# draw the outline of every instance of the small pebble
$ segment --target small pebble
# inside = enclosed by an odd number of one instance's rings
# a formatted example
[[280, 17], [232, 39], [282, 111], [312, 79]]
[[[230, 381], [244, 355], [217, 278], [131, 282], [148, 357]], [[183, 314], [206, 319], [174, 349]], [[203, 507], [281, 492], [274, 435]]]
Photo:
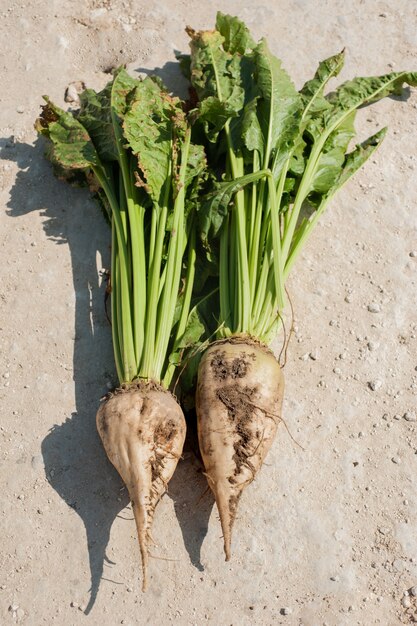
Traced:
[[408, 608], [411, 607], [411, 602], [409, 598], [404, 596], [401, 602], [401, 603], [404, 608]]
[[72, 601], [70, 605], [71, 607], [75, 608], [79, 608], [79, 604], [77, 602], [73, 601]]
[[21, 105], [17, 107], [16, 110], [17, 113], [22, 114], [25, 112], [25, 108]]
[[11, 612], [16, 612], [19, 608], [19, 606], [15, 604], [11, 604], [13, 605], [10, 605], [8, 610]]
[[382, 386], [382, 381], [378, 379], [376, 379], [376, 380], [368, 382], [368, 387], [373, 391], [375, 391], [381, 388]]
[[79, 104], [80, 100], [79, 99], [79, 95], [86, 87], [84, 82], [80, 81], [76, 81], [71, 83], [70, 83], [66, 89], [64, 98], [66, 102], [70, 103]]
[[377, 303], [371, 303], [367, 308], [369, 312], [374, 313], [379, 313], [381, 310], [381, 308], [379, 304]]
[[9, 372], [5, 372], [3, 375], [4, 380], [5, 379], [8, 379], [10, 376]]
[[18, 608], [16, 612], [16, 616], [19, 621], [23, 619], [25, 615], [25, 613], [23, 609], [22, 608]]
[[280, 613], [283, 615], [290, 615], [292, 613], [292, 609], [288, 607], [285, 607], [281, 609]]
[[406, 411], [403, 416], [403, 419], [409, 422], [413, 422], [417, 421], [417, 416], [415, 412], [413, 411]]
[[391, 459], [394, 464], [401, 464], [401, 460], [400, 458], [395, 456], [396, 457], [392, 457], [392, 459]]
[[409, 255], [409, 256], [413, 258], [417, 257], [417, 251], [414, 251], [414, 250], [410, 252]]
[[377, 349], [379, 347], [379, 343], [371, 341], [369, 341], [367, 345], [367, 349], [368, 347], [369, 351], [373, 351]]
[[347, 303], [352, 303], [353, 299], [353, 298], [351, 294], [349, 294], [345, 296], [344, 301]]
[[416, 597], [417, 597], [417, 586], [414, 586], [410, 588], [409, 593], [411, 596]]

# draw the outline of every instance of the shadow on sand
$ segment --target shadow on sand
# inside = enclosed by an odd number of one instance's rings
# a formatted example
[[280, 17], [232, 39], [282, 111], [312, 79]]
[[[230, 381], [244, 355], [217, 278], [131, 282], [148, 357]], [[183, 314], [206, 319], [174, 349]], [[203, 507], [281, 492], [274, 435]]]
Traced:
[[[12, 137], [0, 140], [2, 159], [17, 162], [19, 171], [8, 202], [8, 214], [14, 219], [33, 211], [42, 219], [46, 235], [58, 245], [68, 245], [70, 251], [75, 295], [75, 334], [73, 364], [76, 410], [64, 423], [55, 425], [43, 440], [41, 448], [48, 482], [59, 495], [81, 518], [85, 527], [88, 549], [91, 583], [89, 600], [85, 610], [86, 615], [93, 608], [102, 578], [106, 578], [105, 565], [112, 565], [105, 555], [113, 522], [128, 503], [127, 493], [119, 476], [107, 459], [96, 431], [95, 416], [100, 398], [107, 392], [106, 383], [110, 380], [116, 383], [111, 345], [111, 334], [104, 310], [105, 284], [100, 285], [96, 269], [96, 256], [99, 251], [107, 264], [109, 255], [109, 236], [108, 227], [86, 189], [73, 189], [56, 179], [43, 155], [44, 143], [39, 139], [32, 145], [16, 143]], [[187, 459], [181, 462], [170, 485], [170, 493], [181, 528], [185, 545], [192, 563], [201, 570], [200, 549], [205, 536], [213, 502], [211, 495], [202, 497], [207, 484], [195, 456], [191, 451], [196, 442], [188, 443]]]

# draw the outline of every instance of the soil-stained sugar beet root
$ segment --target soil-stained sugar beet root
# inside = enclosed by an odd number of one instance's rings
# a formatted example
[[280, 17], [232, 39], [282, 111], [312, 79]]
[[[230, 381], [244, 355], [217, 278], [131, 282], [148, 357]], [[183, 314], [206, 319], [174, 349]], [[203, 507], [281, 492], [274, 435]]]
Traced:
[[173, 474], [181, 454], [185, 438], [186, 426], [182, 410], [172, 394], [153, 382], [141, 382], [122, 386], [100, 406], [97, 415], [97, 427], [108, 457], [119, 473], [128, 489], [136, 522], [143, 569], [143, 591], [147, 584], [148, 544], [152, 541], [151, 529], [156, 506], [167, 489], [167, 485]]
[[196, 401], [199, 443], [208, 482], [214, 494], [219, 512], [223, 532], [226, 561], [231, 557], [231, 535], [239, 499], [243, 490], [256, 476], [273, 441], [280, 418], [284, 388], [284, 378], [279, 364], [270, 350], [258, 342], [245, 338], [234, 337], [216, 342], [209, 347], [203, 356], [199, 368]]

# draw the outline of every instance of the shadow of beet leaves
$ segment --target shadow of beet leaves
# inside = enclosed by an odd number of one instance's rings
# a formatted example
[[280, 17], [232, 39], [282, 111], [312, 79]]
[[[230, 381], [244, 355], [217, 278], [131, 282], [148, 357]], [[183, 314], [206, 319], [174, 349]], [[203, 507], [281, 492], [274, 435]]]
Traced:
[[[95, 417], [100, 398], [107, 392], [106, 383], [110, 380], [117, 384], [113, 363], [110, 328], [104, 310], [105, 284], [100, 287], [96, 267], [96, 256], [98, 251], [109, 265], [109, 230], [98, 208], [86, 189], [76, 189], [54, 178], [51, 167], [44, 157], [44, 142], [39, 138], [33, 145], [16, 143], [12, 137], [0, 139], [1, 158], [18, 163], [19, 171], [8, 202], [8, 215], [16, 218], [36, 211], [42, 221], [46, 235], [58, 245], [67, 244], [70, 250], [75, 298], [75, 332], [73, 364], [76, 411], [61, 424], [56, 424], [45, 437], [41, 446], [47, 480], [60, 497], [79, 515], [85, 527], [89, 558], [91, 587], [89, 600], [84, 613], [89, 614], [95, 603], [102, 579], [108, 579], [105, 567], [113, 564], [105, 555], [113, 522], [129, 502], [128, 494], [118, 474], [106, 457], [96, 430]], [[207, 483], [193, 451], [198, 448], [195, 434], [191, 427], [187, 442], [186, 460], [181, 461], [169, 487], [169, 495], [173, 500], [186, 549], [194, 566], [202, 570], [200, 555], [202, 543], [207, 532], [208, 521], [213, 504], [211, 493], [206, 493]]]
[[95, 603], [106, 560], [106, 550], [113, 521], [129, 501], [123, 483], [105, 455], [95, 427], [95, 415], [100, 399], [106, 391], [106, 381], [115, 379], [109, 326], [105, 316], [104, 305], [105, 285], [99, 286], [96, 265], [96, 255], [99, 251], [107, 262], [109, 255], [109, 229], [96, 205], [86, 189], [75, 189], [53, 177], [51, 167], [44, 157], [44, 142], [39, 138], [33, 146], [16, 142], [11, 138], [3, 141], [2, 158], [15, 161], [20, 168], [8, 204], [9, 216], [18, 217], [33, 211], [38, 212], [47, 236], [57, 244], [67, 244], [70, 250], [75, 298], [75, 332], [73, 364], [76, 411], [62, 424], [55, 425], [44, 439], [41, 446], [47, 480], [59, 495], [81, 518], [85, 527], [89, 554], [91, 582], [90, 597], [85, 613], [89, 613]]

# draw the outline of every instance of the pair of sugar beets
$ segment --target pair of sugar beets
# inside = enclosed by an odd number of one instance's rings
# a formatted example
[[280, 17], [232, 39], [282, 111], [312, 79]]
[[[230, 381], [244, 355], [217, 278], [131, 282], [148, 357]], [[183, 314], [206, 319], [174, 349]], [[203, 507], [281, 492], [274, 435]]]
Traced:
[[145, 589], [151, 528], [156, 505], [165, 492], [183, 450], [187, 423], [173, 390], [195, 398], [200, 449], [209, 486], [214, 493], [222, 526], [226, 559], [230, 558], [232, 529], [241, 492], [254, 479], [272, 443], [281, 415], [284, 382], [280, 364], [268, 346], [281, 327], [286, 299], [285, 282], [298, 254], [333, 196], [375, 151], [385, 134], [386, 128], [350, 149], [357, 109], [382, 97], [403, 92], [403, 84], [417, 85], [417, 74], [402, 72], [347, 81], [328, 94], [327, 84], [343, 68], [344, 52], [320, 62], [315, 76], [298, 91], [263, 39], [256, 43], [240, 19], [218, 13], [215, 30], [197, 32], [189, 28], [191, 55], [179, 55], [179, 63], [190, 84], [190, 101], [184, 102], [169, 93], [158, 78], [133, 79], [123, 68], [115, 71], [112, 81], [99, 93], [87, 88], [80, 96], [80, 110], [66, 113], [47, 100], [35, 128], [48, 138], [48, 154], [58, 176], [72, 182], [88, 185], [97, 196], [111, 227], [111, 320], [115, 362], [120, 385], [98, 409], [97, 427], [107, 453], [129, 490], [139, 538]]

